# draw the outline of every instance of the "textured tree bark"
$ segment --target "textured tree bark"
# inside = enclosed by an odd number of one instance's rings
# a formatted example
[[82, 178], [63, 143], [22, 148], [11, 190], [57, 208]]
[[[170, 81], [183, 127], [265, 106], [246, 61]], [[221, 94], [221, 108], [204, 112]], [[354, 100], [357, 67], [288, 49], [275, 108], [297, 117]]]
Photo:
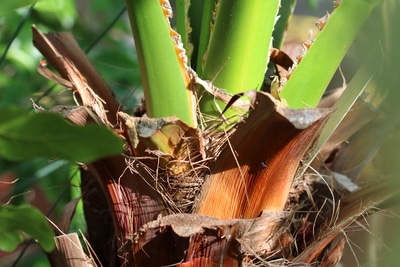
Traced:
[[329, 109], [309, 109], [297, 110], [285, 108], [276, 103], [271, 96], [259, 92], [254, 100], [253, 98], [254, 108], [247, 119], [239, 124], [229, 143], [222, 152], [217, 162], [212, 168], [208, 186], [203, 188], [202, 198], [199, 202], [198, 213], [223, 219], [238, 218], [253, 218], [259, 216], [263, 210], [274, 211], [282, 211], [287, 199], [289, 191], [301, 162], [306, 153], [313, 145], [327, 117], [333, 111]]
[[72, 232], [71, 234], [63, 235], [55, 237], [56, 249], [55, 253], [51, 254], [50, 261], [52, 266], [57, 267], [90, 267], [94, 266], [84, 252], [77, 234]]

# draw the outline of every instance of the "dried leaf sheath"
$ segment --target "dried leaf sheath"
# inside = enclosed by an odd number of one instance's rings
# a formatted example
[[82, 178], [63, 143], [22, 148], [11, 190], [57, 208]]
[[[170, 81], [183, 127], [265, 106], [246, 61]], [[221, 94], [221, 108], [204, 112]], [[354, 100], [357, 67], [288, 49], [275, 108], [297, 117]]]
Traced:
[[174, 117], [170, 117], [158, 119], [153, 119], [145, 117], [132, 117], [125, 113], [119, 111], [118, 115], [121, 120], [121, 127], [133, 156], [138, 157], [145, 157], [149, 159], [146, 162], [148, 168], [153, 174], [153, 182], [156, 189], [169, 205], [170, 209], [177, 212], [190, 212], [197, 195], [200, 190], [204, 180], [204, 173], [208, 171], [206, 164], [207, 161], [203, 145], [203, 140], [198, 130], [190, 127], [180, 120]]
[[[110, 210], [115, 232], [117, 244], [119, 259], [122, 265], [127, 262], [134, 262], [134, 253], [132, 247], [133, 234], [138, 231], [139, 227], [148, 222], [157, 218], [159, 214], [165, 212], [164, 202], [158, 193], [148, 184], [153, 181], [141, 164], [133, 167], [136, 172], [129, 172], [125, 156], [120, 155], [99, 160], [87, 166], [89, 170], [102, 190], [107, 201], [108, 207], [104, 207], [105, 210]], [[58, 33], [45, 35], [33, 27], [34, 44], [61, 75], [64, 85], [71, 83], [72, 89], [78, 93], [84, 105], [93, 110], [102, 123], [108, 126], [117, 125], [117, 114], [119, 107], [110, 90], [99, 75], [76, 43], [71, 34], [65, 33]], [[94, 198], [88, 199], [84, 196], [86, 211], [97, 205], [90, 202]]]
[[[134, 168], [138, 172], [130, 172], [127, 168], [125, 159], [122, 155], [98, 161], [88, 166], [89, 169], [101, 185], [108, 199], [108, 205], [110, 207], [116, 233], [117, 245], [119, 249], [118, 254], [122, 259], [121, 263], [125, 262], [134, 262], [132, 242], [134, 235], [143, 224], [156, 219], [158, 215], [165, 212], [165, 208], [162, 200], [157, 192], [151, 188], [145, 179], [152, 179], [146, 176], [146, 172], [141, 164], [135, 164]], [[121, 170], [126, 170], [122, 174]]]
[[195, 214], [178, 214], [170, 215], [144, 225], [137, 236], [137, 240], [138, 244], [152, 242], [151, 237], [156, 233], [162, 236], [171, 231], [176, 235], [189, 241], [189, 247], [186, 251], [184, 261], [180, 266], [240, 266], [243, 256], [260, 252], [272, 238], [266, 229], [277, 229], [290, 213], [270, 213], [257, 218], [251, 219], [243, 219], [221, 220], [206, 216]]
[[[71, 33], [55, 33], [43, 34], [33, 24], [32, 28], [33, 36], [33, 42], [35, 46], [45, 57], [50, 64], [54, 67], [64, 80], [70, 81], [73, 85], [78, 84], [83, 88], [75, 88], [74, 90], [83, 89], [77, 93], [85, 95], [88, 98], [82, 100], [92, 104], [95, 100], [95, 96], [105, 102], [101, 103], [104, 107], [105, 115], [107, 119], [112, 125], [116, 125], [116, 114], [120, 106], [113, 96], [111, 91], [79, 46]], [[90, 88], [95, 88], [96, 92], [96, 95], [91, 95]]]
[[[198, 213], [224, 219], [245, 217], [250, 218], [258, 216], [263, 210], [278, 211], [282, 210], [286, 202], [288, 194], [300, 162], [307, 151], [312, 145], [327, 116], [332, 111], [328, 109], [315, 109], [293, 110], [278, 106], [271, 96], [263, 93], [258, 93], [254, 100], [255, 106], [246, 121], [240, 123], [230, 141], [231, 147], [227, 146], [221, 154], [217, 164], [211, 169], [212, 174], [207, 186], [203, 191], [203, 195], [198, 208]], [[237, 168], [236, 159], [241, 168]]]

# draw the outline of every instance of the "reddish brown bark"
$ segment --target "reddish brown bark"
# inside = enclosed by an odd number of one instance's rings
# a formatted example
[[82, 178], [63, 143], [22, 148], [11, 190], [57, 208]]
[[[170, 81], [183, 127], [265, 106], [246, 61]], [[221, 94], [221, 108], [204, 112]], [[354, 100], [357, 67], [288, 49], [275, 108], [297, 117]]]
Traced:
[[254, 100], [255, 106], [248, 118], [240, 124], [230, 140], [230, 145], [226, 147], [219, 157], [218, 162], [211, 170], [212, 174], [208, 186], [203, 189], [203, 196], [198, 209], [198, 213], [223, 219], [238, 218], [242, 217], [251, 218], [258, 217], [263, 210], [276, 211], [282, 211], [287, 199], [289, 191], [295, 177], [296, 172], [305, 154], [312, 146], [323, 124], [331, 110], [327, 109], [314, 109], [294, 110], [277, 106], [272, 97], [259, 92]]

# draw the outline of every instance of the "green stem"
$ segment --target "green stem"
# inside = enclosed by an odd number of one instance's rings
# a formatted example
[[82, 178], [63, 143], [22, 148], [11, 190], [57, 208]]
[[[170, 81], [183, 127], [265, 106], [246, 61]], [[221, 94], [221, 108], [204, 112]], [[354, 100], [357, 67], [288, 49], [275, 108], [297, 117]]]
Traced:
[[[235, 94], [254, 89], [258, 89], [261, 87], [268, 60], [269, 51], [272, 40], [272, 34], [280, 2], [279, 0], [271, 0], [267, 1], [263, 0], [246, 1], [238, 0], [221, 0], [214, 30], [212, 34], [202, 77], [207, 80], [212, 80], [214, 85], [225, 90], [231, 94]], [[219, 115], [219, 109], [223, 109], [226, 104], [222, 104], [218, 109], [215, 105], [215, 101], [211, 95], [204, 95], [200, 104], [202, 112], [216, 116]]]
[[[200, 33], [198, 44], [197, 58], [196, 65], [196, 71], [199, 76], [202, 77], [203, 70], [208, 46], [210, 41], [211, 29], [213, 23], [213, 13], [215, 10], [215, 6], [218, 0], [205, 0], [202, 9], [202, 16], [199, 33]], [[195, 13], [194, 11], [191, 13]]]

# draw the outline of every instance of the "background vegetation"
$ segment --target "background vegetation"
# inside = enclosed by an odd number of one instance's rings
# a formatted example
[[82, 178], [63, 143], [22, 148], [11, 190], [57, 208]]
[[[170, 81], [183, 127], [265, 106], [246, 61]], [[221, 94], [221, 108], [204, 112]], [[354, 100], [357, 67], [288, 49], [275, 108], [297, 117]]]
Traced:
[[[96, 68], [112, 88], [118, 99], [123, 104], [127, 110], [132, 112], [139, 99], [141, 94], [140, 82], [136, 56], [132, 49], [133, 41], [123, 2], [117, 4], [113, 1], [45, 1], [39, 1], [32, 10], [27, 6], [15, 10], [10, 8], [7, 12], [2, 13], [0, 19], [0, 50], [2, 55], [0, 63], [0, 108], [14, 106], [33, 113], [31, 99], [46, 108], [56, 105], [65, 105], [72, 104], [73, 100], [70, 94], [38, 74], [36, 70], [39, 59], [43, 58], [32, 43], [32, 35], [30, 26], [34, 24], [44, 31], [72, 31], [83, 49], [87, 52]], [[65, 205], [72, 199], [80, 197], [80, 178], [76, 163], [63, 160], [50, 160], [46, 158], [39, 158], [23, 161], [11, 161], [0, 158], [0, 200], [2, 204], [8, 203], [18, 205], [29, 203], [37, 207], [50, 218], [55, 218], [59, 217]], [[0, 253], [1, 266], [48, 266], [46, 256], [30, 241], [29, 246], [23, 245], [17, 250], [10, 254]], [[73, 230], [85, 232], [85, 222], [83, 216], [82, 205], [80, 204], [71, 226]], [[3, 1], [0, 5], [1, 12], [7, 10], [6, 5]], [[17, 5], [29, 4], [28, 1], [13, 1]], [[17, 256], [24, 254], [24, 260], [16, 260]]]

